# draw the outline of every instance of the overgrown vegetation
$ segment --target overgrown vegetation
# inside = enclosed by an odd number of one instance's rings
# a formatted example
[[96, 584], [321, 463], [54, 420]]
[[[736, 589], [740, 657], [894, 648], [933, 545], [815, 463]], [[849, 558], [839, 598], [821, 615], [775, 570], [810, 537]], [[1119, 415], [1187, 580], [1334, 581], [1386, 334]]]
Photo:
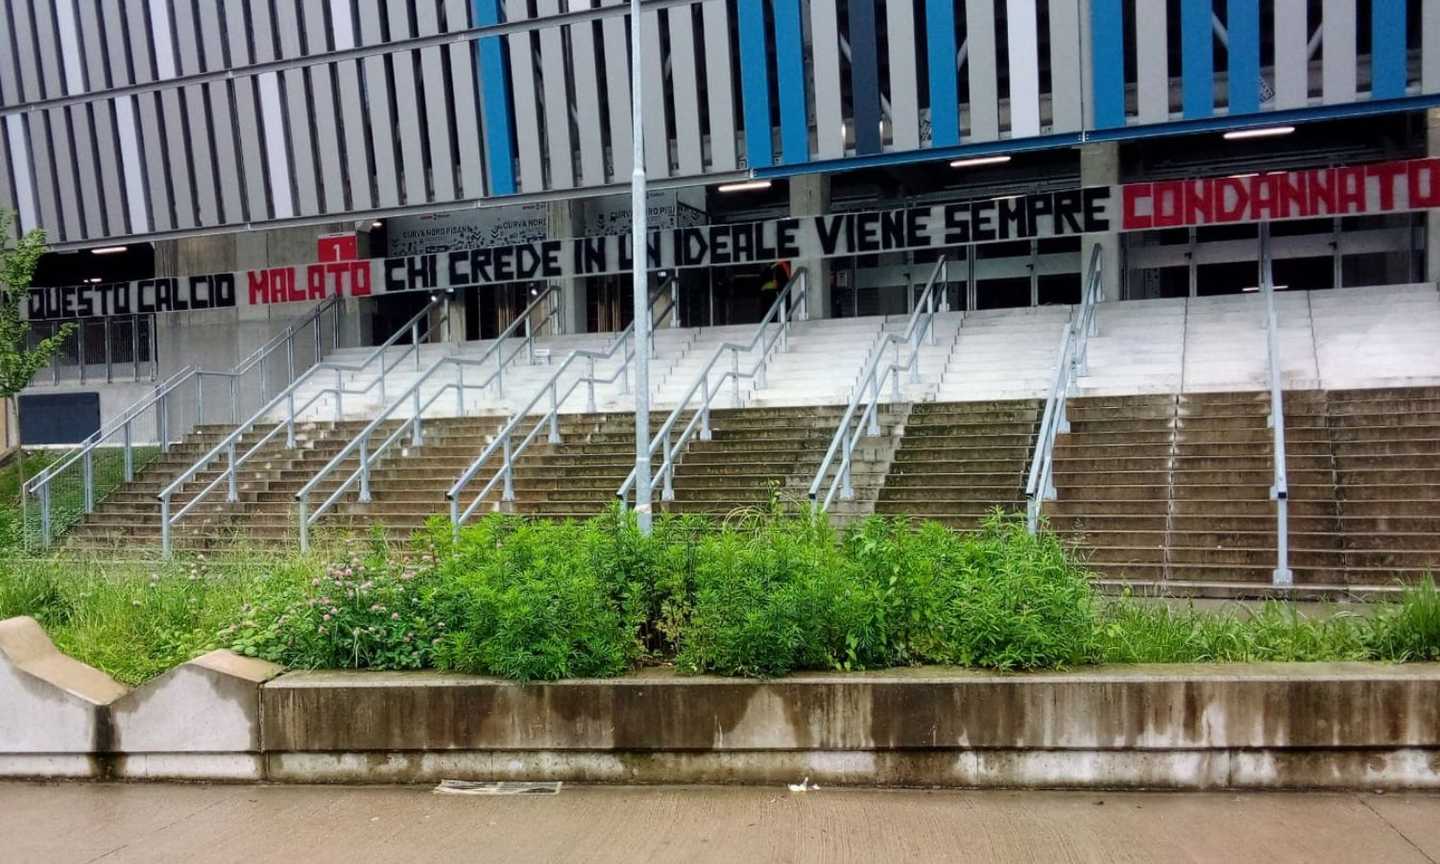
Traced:
[[653, 537], [642, 537], [630, 516], [615, 511], [584, 522], [528, 521], [496, 514], [477, 521], [452, 540], [449, 523], [438, 521], [406, 548], [391, 548], [380, 535], [354, 540], [308, 558], [192, 560], [153, 568], [49, 559], [0, 563], [0, 617], [25, 614], [37, 617], [66, 652], [133, 684], [212, 647], [226, 647], [296, 668], [442, 669], [528, 680], [614, 676], [641, 665], [673, 664], [684, 672], [767, 677], [803, 670], [862, 669], [927, 663], [1017, 671], [1109, 663], [1383, 660], [1440, 660], [1440, 592], [1430, 580], [1366, 616], [1343, 612], [1309, 618], [1285, 603], [1216, 612], [1097, 595], [1077, 557], [1051, 535], [1029, 536], [1018, 519], [997, 514], [974, 534], [877, 518], [838, 533], [807, 514], [761, 514], [719, 526], [695, 517], [658, 519]]

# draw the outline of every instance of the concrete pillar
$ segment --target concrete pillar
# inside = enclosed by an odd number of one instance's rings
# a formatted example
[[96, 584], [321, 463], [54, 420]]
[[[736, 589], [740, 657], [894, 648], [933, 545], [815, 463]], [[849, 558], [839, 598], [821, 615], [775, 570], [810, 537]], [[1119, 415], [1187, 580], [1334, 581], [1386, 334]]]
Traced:
[[[1432, 209], [1426, 212], [1426, 280], [1433, 283], [1440, 283], [1440, 210]], [[1440, 156], [1440, 108], [1429, 108], [1426, 113], [1427, 152], [1430, 157]]]
[[[828, 213], [830, 205], [830, 178], [825, 175], [814, 174], [791, 177], [789, 181], [790, 216], [805, 217]], [[831, 311], [830, 284], [830, 265], [827, 259], [808, 259], [791, 262], [796, 270], [805, 268], [809, 275], [808, 300], [808, 314], [813, 319], [830, 317]]]
[[[567, 334], [583, 333], [586, 329], [586, 279], [571, 277], [553, 282], [560, 290], [561, 313], [559, 317], [560, 329]], [[577, 237], [584, 233], [581, 229], [584, 223], [582, 202], [578, 200], [564, 200], [548, 203], [547, 222], [547, 239], [561, 239]], [[548, 331], [543, 335], [550, 335]]]
[[[1120, 236], [1117, 231], [1103, 234], [1086, 235], [1082, 241], [1081, 259], [1082, 279], [1086, 276], [1093, 248], [1099, 246], [1102, 250], [1103, 296], [1105, 300], [1118, 300], [1121, 281], [1120, 264]], [[1119, 170], [1119, 149], [1117, 143], [1108, 142], [1082, 145], [1080, 149], [1081, 163], [1081, 185], [1085, 187], [1116, 184], [1120, 181]]]

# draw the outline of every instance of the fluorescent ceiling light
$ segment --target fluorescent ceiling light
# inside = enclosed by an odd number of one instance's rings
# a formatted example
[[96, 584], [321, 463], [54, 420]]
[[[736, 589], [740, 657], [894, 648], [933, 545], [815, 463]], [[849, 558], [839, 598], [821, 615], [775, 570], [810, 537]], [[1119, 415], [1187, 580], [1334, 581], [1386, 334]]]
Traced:
[[87, 278], [86, 282], [93, 284], [98, 284], [102, 282], [102, 278], [98, 277]]
[[121, 253], [127, 251], [128, 247], [122, 246], [98, 247], [91, 250], [91, 254], [101, 255]]
[[978, 157], [954, 160], [950, 163], [950, 167], [954, 168], [971, 167], [996, 164], [1001, 164], [1010, 162], [1012, 158], [1009, 154], [992, 156]]
[[[1256, 293], [1260, 291], [1260, 286], [1250, 286], [1242, 288], [1242, 293]], [[1275, 291], [1286, 290], [1288, 289], [1288, 285], [1276, 285], [1272, 287]]]
[[1244, 179], [1259, 176], [1258, 172], [1248, 172], [1250, 173], [1245, 173], [1230, 175], [1229, 179]]
[[1290, 134], [1295, 131], [1295, 126], [1278, 126], [1276, 127], [1269, 127], [1237, 130], [1224, 133], [1224, 140], [1238, 140], [1281, 136]]
[[382, 228], [384, 224], [383, 221], [377, 220], [371, 222], [371, 229], [377, 229]]
[[718, 186], [717, 191], [724, 193], [754, 190], [761, 190], [770, 188], [773, 183], [769, 180], [754, 180], [727, 184]]

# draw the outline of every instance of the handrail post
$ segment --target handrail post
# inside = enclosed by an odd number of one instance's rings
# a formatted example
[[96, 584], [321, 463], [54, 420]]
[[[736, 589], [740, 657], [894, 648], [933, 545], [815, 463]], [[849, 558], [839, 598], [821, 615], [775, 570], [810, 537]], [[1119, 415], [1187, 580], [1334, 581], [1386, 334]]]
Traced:
[[502, 438], [503, 450], [503, 482], [502, 501], [514, 501], [511, 435], [507, 430]]
[[505, 363], [504, 359], [503, 338], [500, 338], [495, 352], [497, 368], [495, 378], [496, 382], [497, 396], [503, 398], [504, 392], [504, 371]]
[[460, 531], [460, 523], [459, 502], [457, 497], [451, 496], [449, 502], [450, 519], [452, 524], [452, 541], [458, 542]]
[[421, 399], [420, 394], [421, 388], [417, 386], [413, 388], [412, 414], [411, 427], [411, 440], [412, 446], [420, 447], [423, 441], [422, 435], [421, 404]]
[[549, 428], [547, 440], [551, 444], [561, 444], [558, 423], [559, 406], [558, 401], [557, 385], [553, 377], [549, 388], [550, 394]]
[[527, 315], [524, 321], [525, 338], [527, 346], [527, 363], [532, 366], [535, 365], [535, 354], [533, 337], [530, 319], [531, 318]]
[[595, 391], [595, 364], [593, 356], [587, 356], [587, 373], [586, 377], [587, 389], [587, 413], [595, 413], [597, 409]]
[[[934, 320], [935, 310], [934, 283], [926, 295], [926, 328], [928, 332], [929, 340], [929, 344], [934, 347], [937, 343], [937, 338]], [[942, 261], [942, 270], [944, 265]]]
[[783, 291], [779, 300], [779, 308], [778, 313], [781, 333], [780, 334], [780, 349], [782, 353], [788, 352], [788, 343], [790, 328], [790, 323], [787, 314], [786, 306], [788, 299]]
[[418, 321], [411, 324], [411, 330], [412, 348], [415, 354], [415, 364], [417, 371], [421, 368], [419, 326]]
[[464, 362], [457, 365], [457, 401], [456, 405], [457, 411], [457, 416], [464, 416], [465, 366]]
[[308, 493], [302, 492], [297, 500], [299, 545], [302, 554], [308, 553], [309, 549]]
[[312, 320], [312, 325], [314, 349], [314, 363], [318, 365], [322, 361], [323, 352], [319, 320], [318, 317]]
[[230, 391], [231, 403], [230, 422], [233, 425], [238, 423], [238, 377], [232, 374], [230, 378]]
[[159, 438], [161, 452], [168, 453], [170, 446], [168, 430], [168, 403], [164, 394], [157, 401], [157, 434]]
[[86, 514], [94, 511], [94, 483], [93, 450], [88, 448], [84, 451], [82, 476], [84, 507]]
[[368, 436], [362, 436], [359, 449], [360, 475], [360, 481], [359, 502], [364, 503], [370, 503], [371, 497], [369, 462], [369, 443]]
[[731, 348], [732, 367], [731, 371], [732, 375], [732, 407], [736, 408], [740, 408], [740, 386], [738, 349]]
[[841, 497], [845, 500], [850, 500], [854, 498], [854, 491], [851, 472], [853, 456], [853, 437], [847, 431], [843, 443], [843, 449], [841, 469], [842, 483]]
[[288, 408], [286, 417], [287, 431], [287, 447], [292, 449], [296, 446], [295, 427], [295, 399], [293, 389], [287, 395]]
[[663, 433], [663, 459], [661, 469], [663, 474], [662, 501], [670, 501], [674, 499], [674, 493], [672, 479], [673, 474], [672, 453], [672, 444], [669, 432]]
[[203, 371], [197, 371], [195, 378], [196, 382], [197, 398], [197, 404], [196, 411], [197, 421], [201, 423], [205, 423], [205, 412], [204, 385], [205, 375]]
[[134, 464], [132, 444], [132, 425], [130, 420], [127, 420], [123, 427], [123, 444], [124, 478], [127, 482], [133, 481], [134, 477]]
[[711, 399], [710, 391], [709, 373], [707, 369], [702, 379], [701, 429], [700, 434], [701, 440], [706, 441], [712, 440], [712, 435], [710, 423], [710, 403]]
[[171, 535], [170, 498], [169, 493], [165, 493], [160, 496], [161, 514], [162, 556], [167, 559], [171, 557], [172, 548]]
[[235, 444], [233, 439], [227, 448], [228, 466], [228, 478], [227, 501], [233, 503], [238, 501], [238, 487], [236, 471], [236, 465]]
[[[343, 416], [342, 394], [343, 386], [343, 379], [341, 371], [337, 368], [335, 371], [336, 382], [335, 387], [335, 421], [339, 422]], [[383, 399], [384, 373], [382, 364], [382, 371], [380, 379], [382, 391], [382, 401]]]
[[51, 522], [51, 495], [50, 484], [48, 480], [41, 486], [40, 506], [41, 512], [41, 540], [44, 547], [49, 547], [52, 539]]

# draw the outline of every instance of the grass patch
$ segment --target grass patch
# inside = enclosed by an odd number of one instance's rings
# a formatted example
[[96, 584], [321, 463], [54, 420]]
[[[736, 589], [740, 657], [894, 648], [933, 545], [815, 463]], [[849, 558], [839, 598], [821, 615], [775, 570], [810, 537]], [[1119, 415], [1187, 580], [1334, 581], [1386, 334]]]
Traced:
[[1011, 671], [1063, 668], [1098, 663], [1220, 663], [1261, 661], [1440, 660], [1440, 591], [1428, 580], [1366, 616], [1343, 612], [1310, 618], [1286, 603], [1217, 612], [1101, 597], [1075, 554], [1052, 535], [1029, 536], [1019, 518], [995, 515], [973, 534], [875, 517], [839, 533], [805, 514], [768, 513], [718, 525], [697, 517], [660, 517], [652, 537], [641, 537], [632, 516], [615, 511], [581, 522], [529, 521], [497, 514], [478, 520], [453, 540], [448, 523], [439, 519], [407, 546], [391, 547], [379, 533], [306, 557], [223, 556], [155, 566], [62, 559], [0, 559], [0, 617], [33, 614], [66, 652], [133, 685], [210, 648], [225, 647], [295, 668], [443, 669], [526, 680], [615, 676], [641, 665], [672, 664], [684, 672], [767, 678], [801, 670], [843, 670], [933, 664]]

